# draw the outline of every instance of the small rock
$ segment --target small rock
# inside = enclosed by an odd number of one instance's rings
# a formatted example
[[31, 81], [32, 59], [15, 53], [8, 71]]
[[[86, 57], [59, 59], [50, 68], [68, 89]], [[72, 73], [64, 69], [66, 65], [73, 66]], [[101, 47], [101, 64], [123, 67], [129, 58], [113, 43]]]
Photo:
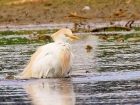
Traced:
[[90, 9], [90, 7], [88, 6], [83, 6], [85, 7], [81, 10], [84, 11], [89, 11]]
[[4, 78], [6, 79], [13, 79], [11, 80], [15, 79], [15, 77], [11, 75], [9, 75]]

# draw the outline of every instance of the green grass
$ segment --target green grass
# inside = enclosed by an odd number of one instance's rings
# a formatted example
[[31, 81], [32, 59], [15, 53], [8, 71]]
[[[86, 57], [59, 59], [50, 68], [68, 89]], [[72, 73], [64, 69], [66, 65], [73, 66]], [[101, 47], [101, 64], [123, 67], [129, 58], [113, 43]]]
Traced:
[[5, 37], [1, 38], [0, 39], [0, 46], [7, 45], [12, 45], [23, 44], [27, 44], [40, 43], [49, 43], [53, 41], [43, 40], [34, 39], [29, 42], [28, 38], [24, 37], [20, 37], [19, 35], [19, 37], [15, 36], [16, 37], [8, 38], [3, 38]]
[[54, 30], [47, 29], [49, 30], [30, 30], [16, 31], [0, 31], [0, 36], [11, 35], [25, 35], [25, 34], [29, 35], [33, 33], [33, 32], [37, 32], [37, 34], [51, 34], [57, 31], [57, 29], [52, 29]]
[[27, 44], [28, 43], [28, 39], [26, 38], [17, 37], [15, 38], [1, 38], [0, 41], [0, 45], [7, 45], [20, 44]]
[[[46, 34], [51, 34], [57, 31], [57, 29], [52, 29], [54, 30], [47, 29], [49, 30], [30, 30], [16, 31], [0, 31], [0, 37], [1, 35], [0, 42], [1, 47], [2, 45], [6, 45], [21, 44], [29, 44], [29, 42], [27, 38], [25, 37], [21, 37], [21, 35], [29, 35], [33, 33], [34, 32], [38, 32], [36, 33], [41, 35]], [[34, 39], [30, 42], [33, 43], [48, 43], [51, 41], [46, 40], [42, 40]], [[3, 36], [8, 36], [9, 35], [17, 35], [14, 37], [10, 38], [6, 38]]]

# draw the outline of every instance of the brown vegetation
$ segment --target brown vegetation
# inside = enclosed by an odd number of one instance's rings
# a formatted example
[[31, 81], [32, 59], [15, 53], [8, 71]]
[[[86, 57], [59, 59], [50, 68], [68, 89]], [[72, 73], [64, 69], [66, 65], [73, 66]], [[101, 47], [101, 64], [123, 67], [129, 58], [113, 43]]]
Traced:
[[126, 15], [126, 12], [121, 9], [119, 10], [114, 12], [114, 16], [123, 17], [127, 16]]
[[84, 16], [80, 15], [79, 15], [76, 13], [71, 12], [69, 16], [70, 17], [80, 18], [85, 19], [89, 19], [89, 17], [85, 15]]
[[93, 47], [90, 45], [86, 45], [85, 49], [88, 51], [86, 52], [90, 52], [91, 51]]
[[119, 38], [115, 41], [118, 42], [124, 42], [124, 38]]

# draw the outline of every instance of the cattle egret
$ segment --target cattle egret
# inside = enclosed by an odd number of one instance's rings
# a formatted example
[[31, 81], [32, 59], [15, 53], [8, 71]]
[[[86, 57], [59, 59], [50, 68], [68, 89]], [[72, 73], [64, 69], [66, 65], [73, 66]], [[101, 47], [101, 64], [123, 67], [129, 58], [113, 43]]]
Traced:
[[71, 30], [67, 28], [62, 28], [64, 29], [61, 29], [52, 35], [51, 36], [55, 42], [47, 44], [42, 46], [38, 48], [36, 52], [32, 55], [30, 60], [27, 66], [21, 74], [19, 75], [21, 79], [32, 78], [52, 78], [67, 77], [71, 73], [72, 67], [72, 60], [73, 56], [71, 46], [67, 41], [71, 39], [76, 39], [76, 40], [80, 39], [76, 36], [72, 35], [72, 31]]

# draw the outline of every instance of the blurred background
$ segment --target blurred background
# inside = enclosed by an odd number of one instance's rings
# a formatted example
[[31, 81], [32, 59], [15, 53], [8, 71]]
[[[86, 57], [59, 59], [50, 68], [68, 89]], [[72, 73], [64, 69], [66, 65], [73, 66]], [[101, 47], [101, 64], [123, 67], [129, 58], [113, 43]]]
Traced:
[[[140, 0], [0, 0], [0, 24], [31, 24], [52, 23], [71, 22], [77, 22], [81, 21], [92, 22], [114, 21], [127, 20], [133, 19], [137, 20], [140, 19], [140, 8], [139, 10], [140, 4]], [[77, 16], [72, 16], [75, 15]]]

